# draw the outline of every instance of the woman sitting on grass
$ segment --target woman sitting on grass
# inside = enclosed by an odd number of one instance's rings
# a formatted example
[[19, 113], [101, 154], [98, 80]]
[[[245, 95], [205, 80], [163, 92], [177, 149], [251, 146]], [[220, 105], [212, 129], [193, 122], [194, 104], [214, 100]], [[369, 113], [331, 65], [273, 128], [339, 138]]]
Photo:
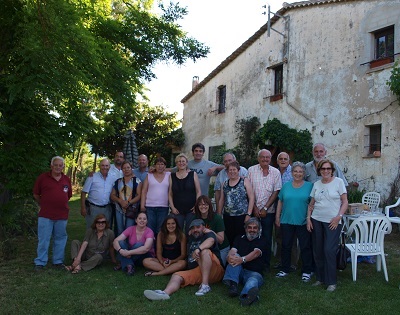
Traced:
[[148, 258], [144, 259], [143, 264], [144, 267], [150, 270], [145, 273], [145, 276], [164, 275], [168, 275], [186, 268], [186, 237], [180, 227], [176, 218], [169, 215], [163, 222], [160, 231], [157, 236], [157, 243], [156, 247], [157, 249], [156, 258]]
[[119, 255], [118, 255], [121, 265], [114, 268], [114, 270], [120, 270], [121, 268], [126, 271], [128, 276], [134, 275], [135, 271], [134, 267], [138, 264], [142, 264], [144, 258], [154, 257], [154, 249], [153, 245], [154, 241], [154, 234], [152, 230], [146, 226], [148, 221], [146, 213], [140, 212], [137, 217], [135, 226], [130, 226], [125, 230], [114, 240], [113, 244]]
[[89, 229], [87, 229], [82, 245], [79, 240], [73, 240], [71, 244], [71, 256], [73, 261], [72, 265], [64, 267], [69, 271], [75, 274], [81, 270], [88, 271], [101, 264], [105, 256], [109, 253], [111, 258], [112, 262], [116, 264], [115, 254], [113, 246], [114, 236], [113, 231], [109, 229], [109, 225], [104, 214], [100, 214], [95, 217], [94, 221]]

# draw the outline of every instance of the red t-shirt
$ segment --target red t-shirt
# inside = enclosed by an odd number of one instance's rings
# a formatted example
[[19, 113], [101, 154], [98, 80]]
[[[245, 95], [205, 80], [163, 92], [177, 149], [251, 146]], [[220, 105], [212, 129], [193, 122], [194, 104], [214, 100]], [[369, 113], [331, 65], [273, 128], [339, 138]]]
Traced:
[[36, 181], [33, 190], [33, 194], [40, 195], [40, 206], [39, 217], [47, 218], [53, 220], [64, 220], [68, 219], [68, 215], [69, 211], [68, 202], [72, 195], [72, 191], [71, 184], [69, 177], [63, 174], [62, 175], [60, 180], [58, 181], [51, 176], [51, 172], [47, 172], [42, 174], [38, 177]]

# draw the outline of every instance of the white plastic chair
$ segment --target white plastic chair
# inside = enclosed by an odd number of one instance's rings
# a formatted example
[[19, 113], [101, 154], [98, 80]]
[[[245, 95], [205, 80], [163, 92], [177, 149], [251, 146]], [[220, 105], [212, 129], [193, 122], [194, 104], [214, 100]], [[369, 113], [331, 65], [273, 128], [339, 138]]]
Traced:
[[[391, 223], [395, 223], [400, 224], [400, 217], [395, 216], [391, 217], [390, 216], [390, 209], [393, 208], [400, 206], [400, 198], [398, 198], [397, 202], [395, 204], [391, 205], [385, 207], [385, 214], [388, 219]], [[400, 225], [399, 226], [400, 228]]]
[[380, 200], [380, 194], [376, 192], [368, 192], [364, 194], [362, 198], [362, 203], [368, 205], [370, 209], [371, 212], [373, 212], [377, 210], [379, 206]]
[[346, 244], [346, 248], [351, 252], [351, 257], [353, 281], [356, 281], [357, 267], [357, 256], [376, 256], [376, 265], [377, 271], [381, 271], [381, 265], [383, 265], [383, 269], [386, 281], [388, 281], [388, 277], [385, 257], [384, 248], [384, 236], [391, 233], [392, 227], [388, 219], [383, 215], [381, 216], [362, 216], [353, 221], [349, 228], [348, 233], [347, 231], [348, 237], [354, 233], [353, 237], [354, 243], [350, 243]]

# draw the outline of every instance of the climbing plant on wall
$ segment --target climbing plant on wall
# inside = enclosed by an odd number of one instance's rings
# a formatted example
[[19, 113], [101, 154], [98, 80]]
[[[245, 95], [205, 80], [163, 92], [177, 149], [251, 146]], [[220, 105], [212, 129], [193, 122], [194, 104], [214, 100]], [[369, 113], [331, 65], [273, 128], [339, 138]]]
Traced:
[[311, 133], [307, 129], [303, 130], [298, 130], [291, 128], [287, 125], [280, 122], [278, 119], [275, 118], [267, 121], [258, 131], [255, 137], [255, 142], [260, 148], [264, 148], [266, 144], [271, 146], [278, 147], [281, 151], [292, 152], [294, 153], [293, 161], [301, 161], [306, 163], [312, 159], [312, 140]]
[[260, 126], [260, 120], [256, 117], [248, 117], [244, 119], [240, 119], [236, 120], [235, 127], [237, 134], [238, 144], [232, 151], [241, 165], [247, 168], [257, 163], [257, 150], [255, 141], [255, 137]]
[[400, 103], [400, 68], [398, 62], [396, 62], [391, 72], [391, 75], [389, 81], [387, 81], [387, 83], [390, 89], [397, 98], [397, 99]]

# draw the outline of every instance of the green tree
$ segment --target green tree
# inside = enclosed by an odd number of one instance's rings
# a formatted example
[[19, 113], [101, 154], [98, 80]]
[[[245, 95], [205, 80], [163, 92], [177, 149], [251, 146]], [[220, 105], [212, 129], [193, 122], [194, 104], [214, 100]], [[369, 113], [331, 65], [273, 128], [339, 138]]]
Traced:
[[[162, 61], [182, 64], [189, 59], [196, 60], [207, 55], [209, 48], [187, 35], [177, 23], [188, 12], [174, 3], [166, 7], [160, 6], [161, 13], [156, 14], [151, 11], [153, 0], [95, 0], [2, 0], [0, 13], [0, 222], [0, 229], [5, 226], [18, 226], [15, 215], [24, 213], [18, 198], [31, 195], [33, 183], [38, 174], [49, 169], [49, 162], [52, 156], [57, 155], [68, 157], [69, 174], [76, 174], [86, 144], [90, 144], [94, 150], [105, 136], [116, 137], [121, 130], [120, 126], [129, 126], [138, 119], [137, 100], [143, 94], [145, 82], [154, 78], [153, 68], [156, 63]], [[14, 206], [8, 203], [12, 197], [15, 202]]]
[[34, 179], [42, 171], [47, 169], [51, 156], [72, 154], [86, 142], [94, 146], [106, 135], [114, 137], [122, 130], [115, 127], [130, 125], [137, 117], [137, 96], [143, 93], [144, 83], [154, 77], [152, 69], [158, 61], [168, 61], [182, 64], [188, 59], [194, 60], [206, 56], [209, 48], [187, 35], [176, 22], [187, 14], [186, 9], [173, 4], [167, 7], [161, 6], [162, 13], [158, 16], [149, 10], [152, 1], [71, 0], [67, 1], [51, 0], [3, 0], [0, 15], [0, 161], [0, 183], [18, 194], [30, 194]]

